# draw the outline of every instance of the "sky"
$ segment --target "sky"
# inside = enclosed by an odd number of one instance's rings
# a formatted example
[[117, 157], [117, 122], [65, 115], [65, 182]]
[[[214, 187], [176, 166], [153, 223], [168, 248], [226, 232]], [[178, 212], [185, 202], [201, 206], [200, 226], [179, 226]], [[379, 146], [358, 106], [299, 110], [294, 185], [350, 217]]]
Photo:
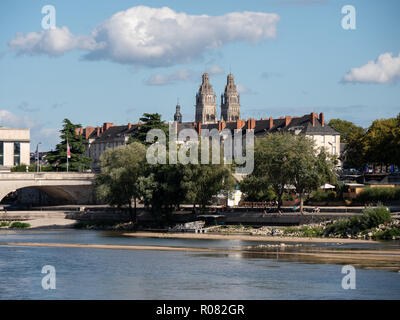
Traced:
[[[210, 81], [218, 98], [224, 90], [227, 73], [232, 72], [241, 95], [241, 115], [243, 119], [288, 116], [299, 116], [313, 112], [325, 112], [325, 119], [342, 118], [367, 128], [374, 119], [393, 117], [400, 113], [400, 40], [400, 0], [248, 0], [244, 1], [220, 0], [149, 0], [145, 1], [105, 0], [78, 1], [74, 0], [1, 0], [0, 8], [0, 126], [31, 129], [31, 150], [35, 150], [39, 141], [43, 150], [51, 150], [59, 140], [59, 133], [64, 117], [84, 126], [96, 126], [106, 122], [117, 124], [136, 123], [144, 112], [159, 112], [166, 121], [172, 120], [178, 98], [184, 121], [194, 121], [195, 97], [204, 71], [210, 73]], [[52, 5], [55, 10], [55, 19], [48, 19], [49, 11], [41, 12], [45, 5]], [[354, 13], [341, 10], [346, 5], [354, 6]], [[355, 29], [343, 28], [351, 24]]]

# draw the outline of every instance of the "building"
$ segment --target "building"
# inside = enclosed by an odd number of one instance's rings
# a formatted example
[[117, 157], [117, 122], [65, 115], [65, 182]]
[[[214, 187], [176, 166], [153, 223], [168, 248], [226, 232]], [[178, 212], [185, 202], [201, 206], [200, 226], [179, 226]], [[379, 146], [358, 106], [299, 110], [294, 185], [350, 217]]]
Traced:
[[199, 123], [200, 122], [205, 124], [208, 123], [215, 123], [218, 121], [217, 112], [216, 100], [216, 96], [212, 87], [209, 81], [209, 74], [205, 72], [202, 76], [202, 83], [196, 96], [196, 102], [195, 121]]
[[93, 166], [95, 169], [98, 168], [98, 164], [101, 154], [107, 149], [112, 148], [112, 149], [122, 145], [126, 145], [128, 142], [130, 137], [136, 132], [140, 122], [137, 124], [133, 124], [129, 123], [126, 125], [116, 126], [112, 123], [106, 122], [101, 126], [93, 127], [89, 126], [85, 128], [76, 129], [76, 134], [82, 135], [85, 139], [85, 156], [90, 157], [93, 161]]
[[12, 167], [23, 164], [28, 165], [30, 164], [30, 129], [17, 129], [2, 127], [0, 127], [0, 171], [9, 171]]
[[237, 91], [236, 85], [234, 83], [234, 77], [232, 73], [227, 76], [227, 85], [225, 86], [225, 90], [224, 94], [221, 94], [221, 120], [230, 121], [235, 121], [240, 119], [240, 95]]
[[288, 116], [273, 119], [273, 117], [256, 119], [252, 118], [246, 120], [238, 119], [235, 121], [224, 121], [222, 120], [212, 124], [208, 123], [204, 124], [195, 122], [191, 123], [177, 123], [176, 130], [179, 135], [180, 130], [191, 128], [196, 130], [199, 134], [206, 129], [210, 131], [216, 129], [220, 132], [226, 128], [232, 132], [235, 130], [241, 130], [244, 136], [246, 129], [253, 130], [255, 137], [262, 137], [270, 133], [288, 132], [296, 135], [301, 134], [305, 135], [314, 141], [317, 148], [324, 147], [327, 153], [339, 157], [340, 155], [340, 134], [329, 126], [325, 124], [324, 114], [311, 113], [306, 115], [295, 117]]

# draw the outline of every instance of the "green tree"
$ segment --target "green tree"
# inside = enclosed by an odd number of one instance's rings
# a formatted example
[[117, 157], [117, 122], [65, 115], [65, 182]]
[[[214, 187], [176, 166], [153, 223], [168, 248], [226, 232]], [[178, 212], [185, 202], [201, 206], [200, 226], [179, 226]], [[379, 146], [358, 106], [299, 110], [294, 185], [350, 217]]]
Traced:
[[396, 156], [399, 152], [396, 143], [396, 135], [399, 129], [398, 119], [394, 118], [387, 119], [379, 119], [374, 121], [369, 128], [364, 137], [364, 150], [368, 163], [376, 165], [383, 165], [400, 164], [400, 159]]
[[338, 119], [333, 119], [329, 121], [328, 125], [341, 134], [341, 142], [346, 143], [341, 159], [344, 163], [344, 166], [348, 168], [354, 168], [361, 169], [366, 163], [364, 151], [364, 129], [360, 127], [349, 121]]
[[166, 121], [161, 120], [161, 115], [157, 113], [144, 113], [142, 117], [140, 119], [141, 123], [142, 124], [138, 125], [138, 130], [136, 134], [134, 135], [133, 140], [139, 142], [143, 144], [147, 145], [150, 144], [146, 142], [146, 137], [148, 132], [153, 129], [160, 129], [164, 131], [168, 138], [168, 125], [164, 122]]
[[268, 186], [272, 187], [278, 200], [278, 209], [279, 211], [282, 203], [282, 197], [286, 189], [289, 185], [293, 185], [300, 196], [300, 209], [302, 212], [304, 195], [309, 193], [319, 187], [324, 183], [334, 181], [334, 176], [332, 172], [333, 167], [333, 163], [327, 156], [324, 150], [317, 150], [314, 146], [313, 141], [302, 135], [294, 135], [287, 133], [281, 134], [270, 134], [265, 137], [256, 140], [254, 156], [255, 160], [253, 173], [244, 180], [257, 191], [267, 192]]
[[91, 159], [85, 156], [84, 138], [80, 135], [76, 135], [76, 129], [81, 128], [81, 124], [73, 124], [69, 119], [63, 119], [63, 127], [60, 131], [61, 135], [60, 136], [61, 142], [56, 146], [56, 150], [51, 152], [46, 157], [49, 163], [58, 169], [65, 171], [67, 170], [67, 140], [69, 145], [70, 149], [71, 158], [68, 159], [68, 171], [77, 171], [86, 169], [90, 167]]
[[259, 177], [251, 175], [242, 180], [240, 183], [240, 189], [245, 195], [245, 199], [248, 201], [253, 201], [257, 202], [264, 201], [270, 201], [275, 199], [276, 197], [275, 193], [269, 185], [267, 180], [265, 176]]
[[146, 166], [143, 176], [139, 179], [140, 191], [145, 206], [149, 208], [154, 216], [161, 218], [162, 221], [169, 221], [172, 213], [184, 202], [186, 195], [186, 190], [182, 184], [184, 176], [184, 166], [180, 164], [154, 164]]
[[290, 166], [290, 170], [291, 182], [295, 187], [300, 199], [300, 212], [303, 212], [303, 206], [304, 196], [319, 188], [322, 185], [327, 182], [332, 183], [336, 182], [336, 178], [333, 172], [334, 166], [333, 159], [329, 158], [324, 149], [316, 149], [312, 140], [302, 135], [292, 136], [292, 146], [287, 161]]
[[205, 211], [206, 207], [210, 204], [213, 198], [219, 194], [223, 194], [228, 198], [230, 191], [232, 191], [236, 183], [229, 167], [222, 164], [189, 164], [184, 167], [184, 178], [183, 185], [186, 190], [186, 199], [195, 206], [199, 205], [202, 211]]
[[[252, 179], [255, 190], [262, 188], [266, 191], [270, 185], [272, 188], [276, 195], [278, 202], [278, 209], [279, 211], [282, 204], [282, 197], [285, 191], [285, 187], [291, 183], [292, 176], [291, 175], [289, 159], [293, 139], [291, 134], [270, 134], [263, 138], [260, 138], [255, 141], [254, 158], [254, 168], [253, 172], [247, 179]], [[261, 185], [257, 185], [260, 181]]]
[[341, 134], [341, 142], [345, 143], [349, 143], [354, 135], [364, 134], [364, 129], [347, 120], [335, 119], [331, 119], [328, 124], [329, 126]]
[[[142, 190], [139, 179], [142, 175], [146, 164], [146, 148], [140, 143], [135, 142], [129, 145], [118, 147], [114, 149], [108, 149], [101, 155], [100, 160], [101, 173], [97, 177], [97, 192], [98, 196], [109, 204], [120, 208], [127, 207], [129, 211], [130, 217], [132, 222], [136, 223], [137, 217], [137, 202], [142, 196], [141, 192]], [[132, 201], [135, 206], [132, 208]]]

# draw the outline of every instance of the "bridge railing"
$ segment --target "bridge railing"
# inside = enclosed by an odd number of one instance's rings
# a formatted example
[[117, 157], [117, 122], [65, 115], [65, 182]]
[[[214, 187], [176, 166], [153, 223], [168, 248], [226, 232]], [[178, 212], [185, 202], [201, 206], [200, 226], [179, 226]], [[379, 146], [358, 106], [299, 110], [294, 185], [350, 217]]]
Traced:
[[71, 180], [82, 179], [94, 179], [96, 174], [92, 173], [66, 172], [0, 172], [0, 180], [29, 180], [44, 179], [48, 180], [61, 179]]

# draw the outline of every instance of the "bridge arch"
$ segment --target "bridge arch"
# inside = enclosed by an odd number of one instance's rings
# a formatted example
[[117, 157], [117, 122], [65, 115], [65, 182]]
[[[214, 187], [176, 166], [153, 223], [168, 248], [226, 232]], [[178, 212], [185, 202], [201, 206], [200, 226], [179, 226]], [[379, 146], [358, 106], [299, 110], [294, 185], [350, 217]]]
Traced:
[[75, 204], [87, 204], [95, 202], [94, 189], [95, 179], [95, 175], [91, 173], [42, 172], [38, 173], [2, 172], [4, 173], [0, 173], [0, 201], [10, 193], [23, 188], [30, 187], [34, 187], [42, 191], [51, 197], [56, 199], [63, 200], [68, 203]]

